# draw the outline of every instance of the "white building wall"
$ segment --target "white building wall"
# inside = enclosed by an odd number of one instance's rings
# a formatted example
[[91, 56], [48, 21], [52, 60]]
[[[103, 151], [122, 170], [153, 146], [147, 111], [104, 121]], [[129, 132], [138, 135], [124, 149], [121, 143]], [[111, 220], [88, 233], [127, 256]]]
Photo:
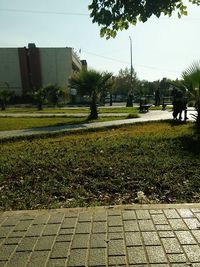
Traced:
[[[75, 56], [72, 48], [39, 48], [41, 70], [42, 86], [46, 86], [50, 84], [56, 84], [66, 89], [68, 85], [68, 80], [69, 76], [73, 73], [73, 66], [76, 66], [76, 69], [81, 69], [81, 64], [79, 60]], [[21, 79], [20, 66], [18, 52], [18, 48], [0, 48], [0, 89], [5, 87], [6, 82], [9, 86], [10, 90], [15, 91], [15, 95], [22, 95], [22, 86]]]
[[68, 84], [68, 79], [72, 72], [72, 49], [70, 48], [39, 48], [40, 58], [41, 70], [42, 82], [43, 86], [46, 86], [50, 84], [56, 84], [64, 88], [66, 88]]
[[[21, 95], [22, 89], [21, 78], [19, 61], [18, 52], [18, 48], [0, 48], [0, 89], [5, 88], [15, 92], [16, 95]], [[8, 86], [7, 88], [5, 83], [7, 83], [9, 87]]]

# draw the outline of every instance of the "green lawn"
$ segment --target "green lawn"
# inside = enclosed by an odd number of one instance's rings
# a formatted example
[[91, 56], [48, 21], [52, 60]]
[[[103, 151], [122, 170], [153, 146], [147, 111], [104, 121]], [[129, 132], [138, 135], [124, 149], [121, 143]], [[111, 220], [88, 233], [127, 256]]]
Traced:
[[36, 108], [35, 108], [29, 107], [31, 108], [8, 108], [4, 111], [0, 111], [0, 115], [2, 113], [87, 113], [85, 114], [89, 113], [89, 108], [65, 108], [67, 109], [61, 108], [44, 108], [44, 109], [40, 111]]
[[[33, 108], [29, 107], [31, 108], [8, 108], [4, 111], [0, 111], [0, 114], [13, 113], [65, 113], [82, 113], [89, 114], [90, 110], [89, 107], [81, 108], [45, 108], [41, 111], [38, 111], [37, 108]], [[98, 109], [99, 113], [129, 113], [138, 112], [138, 108], [134, 107], [135, 108], [129, 107], [99, 107]]]
[[[96, 120], [87, 120], [87, 117], [40, 117], [42, 118], [32, 117], [28, 118], [22, 117], [19, 118], [7, 117], [6, 118], [0, 117], [0, 131], [14, 130], [18, 130], [31, 128], [36, 127], [43, 127], [52, 126], [67, 125], [71, 124], [88, 123], [97, 122], [110, 121], [124, 119], [128, 118], [126, 117], [128, 116], [116, 117], [110, 116], [108, 117], [100, 117]], [[134, 117], [138, 117], [135, 115], [134, 113]]]
[[35, 138], [27, 140], [13, 141], [4, 141], [0, 146], [0, 209], [4, 210], [17, 209], [29, 209], [105, 205], [136, 202], [137, 191], [143, 191], [150, 200], [156, 203], [193, 202], [200, 202], [200, 141], [194, 135], [191, 123], [178, 125], [171, 122], [150, 122], [152, 123], [138, 124], [105, 130], [93, 131], [85, 131], [47, 138]]

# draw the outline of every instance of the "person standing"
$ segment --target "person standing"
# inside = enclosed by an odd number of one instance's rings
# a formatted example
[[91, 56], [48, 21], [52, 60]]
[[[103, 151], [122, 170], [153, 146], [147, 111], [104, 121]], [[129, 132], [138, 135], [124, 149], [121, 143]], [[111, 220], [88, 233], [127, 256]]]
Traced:
[[158, 88], [155, 92], [155, 106], [160, 106], [160, 89]]
[[[182, 116], [183, 106], [183, 92], [179, 89], [178, 89], [175, 87], [174, 86], [172, 92], [172, 96], [173, 112], [173, 117], [176, 121], [177, 119], [181, 120], [182, 119], [181, 114]], [[179, 113], [179, 118], [177, 118], [178, 116]]]

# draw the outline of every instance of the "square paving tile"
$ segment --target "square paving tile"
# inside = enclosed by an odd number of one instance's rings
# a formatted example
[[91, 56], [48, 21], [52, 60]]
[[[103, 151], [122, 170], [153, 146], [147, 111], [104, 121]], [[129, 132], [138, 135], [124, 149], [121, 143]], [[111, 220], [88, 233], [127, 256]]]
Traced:
[[9, 212], [0, 214], [0, 266], [9, 267], [54, 267], [78, 267], [91, 266], [95, 267], [106, 266], [112, 267], [116, 266], [143, 267], [185, 267], [189, 266], [196, 267], [200, 267], [200, 205], [196, 204], [197, 208], [193, 204], [189, 207], [182, 205], [144, 205], [144, 209], [142, 205], [123, 206], [108, 208], [103, 207], [84, 209], [63, 209], [52, 211], [37, 211]]

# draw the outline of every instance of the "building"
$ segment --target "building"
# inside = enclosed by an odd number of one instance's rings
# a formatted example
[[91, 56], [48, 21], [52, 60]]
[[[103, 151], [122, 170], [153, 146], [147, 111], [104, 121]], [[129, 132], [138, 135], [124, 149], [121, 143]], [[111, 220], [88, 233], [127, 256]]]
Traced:
[[29, 44], [27, 49], [26, 47], [20, 48], [0, 48], [0, 88], [8, 88], [13, 91], [14, 91], [16, 95], [24, 95], [28, 92], [33, 91], [46, 86], [50, 84], [55, 84], [63, 88], [67, 88], [68, 84], [68, 78], [74, 71], [78, 71], [82, 69], [87, 67], [87, 62], [84, 60], [80, 61], [80, 60], [76, 53], [74, 53], [73, 49], [68, 47], [64, 48], [40, 48], [35, 46], [35, 44]]

